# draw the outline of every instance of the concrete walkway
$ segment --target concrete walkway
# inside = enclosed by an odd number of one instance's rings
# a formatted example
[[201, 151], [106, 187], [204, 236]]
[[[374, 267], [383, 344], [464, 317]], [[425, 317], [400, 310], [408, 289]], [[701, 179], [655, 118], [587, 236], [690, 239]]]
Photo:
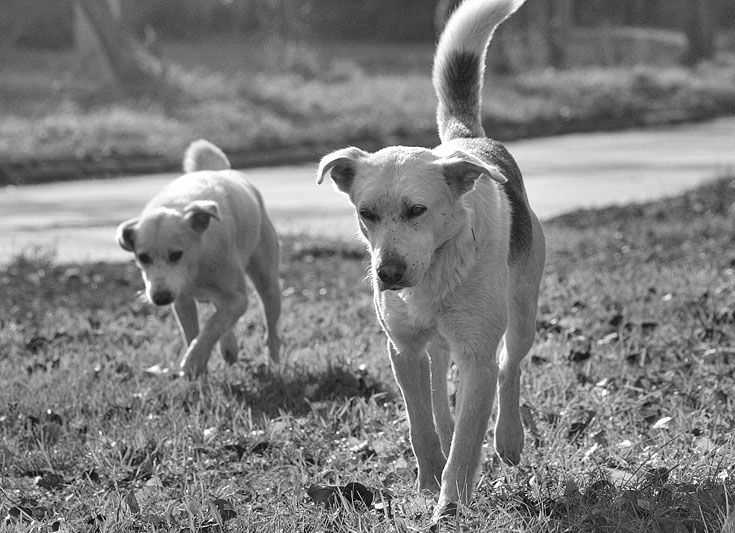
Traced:
[[[652, 200], [677, 193], [735, 170], [735, 116], [702, 123], [647, 130], [577, 134], [507, 143], [524, 174], [531, 204], [542, 220], [573, 209]], [[114, 243], [114, 232], [118, 223], [137, 214], [150, 197], [176, 175], [153, 175], [104, 180], [81, 181], [29, 186], [7, 187], [0, 192], [0, 263], [20, 252], [37, 246], [55, 250], [59, 261], [101, 260], [122, 261], [132, 259]], [[280, 232], [304, 232], [352, 238], [356, 230], [353, 215], [345, 197], [334, 190], [330, 184], [315, 185], [315, 163], [300, 166], [248, 169], [247, 174], [262, 192], [270, 214]]]

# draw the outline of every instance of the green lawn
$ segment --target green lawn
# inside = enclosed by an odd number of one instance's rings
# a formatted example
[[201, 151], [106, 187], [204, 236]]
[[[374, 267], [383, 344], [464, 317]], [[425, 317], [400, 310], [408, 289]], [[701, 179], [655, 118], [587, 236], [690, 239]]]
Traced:
[[[256, 304], [238, 325], [242, 361], [226, 369], [218, 353], [211, 358], [209, 378], [194, 382], [146, 374], [143, 368], [178, 357], [182, 344], [170, 312], [152, 307], [135, 294], [143, 285], [134, 264], [55, 265], [51, 254], [17, 256], [0, 274], [0, 531], [218, 531], [220, 521], [228, 531], [418, 531], [430, 521], [431, 502], [413, 492], [415, 470], [402, 403], [393, 379], [365, 277], [367, 258], [359, 244], [285, 235], [282, 271], [284, 308], [282, 328], [288, 362], [280, 375], [266, 371], [262, 321]], [[459, 511], [466, 531], [601, 532], [720, 532], [733, 507], [735, 466], [735, 373], [735, 176], [681, 196], [650, 204], [576, 212], [546, 223], [549, 257], [541, 296], [536, 343], [524, 365], [522, 400], [527, 444], [521, 468], [500, 466], [488, 445], [473, 504]], [[375, 491], [372, 506], [346, 504], [355, 491], [331, 499], [333, 506], [316, 503], [306, 493], [326, 497], [330, 489], [311, 485], [343, 485], [355, 481]]]
[[[35, 181], [77, 177], [89, 174], [178, 169], [182, 152], [191, 140], [204, 136], [224, 148], [238, 165], [315, 158], [333, 148], [352, 143], [368, 148], [398, 143], [436, 145], [435, 98], [430, 82], [431, 46], [379, 47], [322, 47], [265, 43], [257, 46], [224, 42], [163, 46], [169, 80], [178, 90], [159, 99], [130, 100], [113, 87], [94, 80], [88, 67], [70, 53], [15, 52], [11, 61], [0, 60], [0, 182]], [[700, 119], [735, 112], [735, 56], [723, 51], [716, 60], [690, 70], [676, 66], [588, 67], [559, 72], [535, 70], [511, 77], [488, 76], [483, 107], [484, 121], [488, 134], [500, 140], [581, 131], [622, 128]]]

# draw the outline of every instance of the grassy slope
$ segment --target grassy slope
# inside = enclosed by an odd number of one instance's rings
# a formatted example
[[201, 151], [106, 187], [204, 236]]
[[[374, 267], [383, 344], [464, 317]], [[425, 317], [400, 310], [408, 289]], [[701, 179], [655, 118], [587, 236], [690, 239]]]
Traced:
[[[212, 357], [210, 378], [193, 383], [148, 375], [141, 368], [176, 357], [182, 345], [169, 311], [155, 309], [133, 296], [142, 285], [135, 266], [98, 264], [59, 268], [45, 257], [19, 257], [0, 274], [0, 515], [8, 515], [0, 531], [31, 531], [40, 522], [68, 528], [107, 531], [192, 530], [209, 531], [220, 517], [235, 531], [410, 531], [428, 521], [431, 502], [413, 494], [415, 472], [402, 405], [389, 368], [365, 276], [366, 258], [358, 244], [285, 237], [283, 266], [284, 312], [282, 326], [289, 364], [280, 376], [263, 369], [262, 323], [255, 304], [239, 325], [243, 361], [226, 370], [218, 353]], [[475, 502], [460, 512], [469, 530], [629, 532], [720, 532], [735, 493], [733, 461], [735, 297], [735, 177], [676, 198], [646, 205], [574, 213], [547, 223], [549, 257], [539, 313], [536, 344], [524, 365], [522, 396], [527, 442], [522, 468], [499, 467], [488, 447]], [[392, 491], [391, 518], [373, 509], [366, 512], [316, 506], [304, 494], [310, 483], [344, 484], [350, 481]]]
[[[0, 181], [13, 181], [24, 175], [30, 180], [73, 176], [102, 169], [113, 172], [128, 165], [178, 167], [181, 152], [192, 139], [206, 137], [220, 145], [237, 160], [285, 149], [274, 159], [281, 160], [296, 149], [302, 158], [353, 142], [369, 148], [398, 143], [433, 145], [436, 141], [434, 114], [435, 98], [429, 82], [431, 47], [410, 49], [398, 55], [393, 48], [334, 54], [334, 50], [320, 51], [304, 46], [264, 45], [257, 49], [233, 47], [231, 43], [216, 47], [192, 46], [182, 49], [171, 47], [166, 57], [170, 61], [169, 76], [180, 92], [158, 101], [128, 101], [114, 90], [91, 80], [87, 68], [71, 55], [15, 54], [12, 61], [0, 62]], [[491, 135], [502, 139], [700, 119], [735, 112], [735, 78], [732, 55], [722, 54], [718, 60], [691, 70], [675, 67], [650, 67], [570, 70], [562, 73], [534, 72], [515, 78], [489, 78], [484, 103], [484, 121]], [[47, 171], [32, 169], [49, 162], [57, 162]], [[67, 169], [58, 162], [71, 161]]]

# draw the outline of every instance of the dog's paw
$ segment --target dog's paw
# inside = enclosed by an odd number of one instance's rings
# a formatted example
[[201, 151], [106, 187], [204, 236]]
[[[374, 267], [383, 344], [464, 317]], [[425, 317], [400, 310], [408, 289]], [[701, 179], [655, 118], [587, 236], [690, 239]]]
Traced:
[[189, 346], [180, 363], [180, 370], [182, 374], [192, 379], [195, 379], [207, 372], [207, 366], [209, 353], [207, 351], [203, 351], [198, 347], [196, 339]]
[[516, 465], [520, 463], [522, 450], [524, 443], [524, 435], [522, 426], [519, 420], [517, 424], [508, 424], [503, 427], [499, 423], [496, 427], [495, 432], [495, 449], [498, 456], [507, 464]]
[[440, 531], [444, 529], [442, 526], [448, 526], [457, 519], [458, 507], [457, 502], [450, 501], [444, 502], [440, 499], [433, 511], [431, 525], [429, 529], [430, 532]]
[[233, 364], [237, 362], [238, 358], [238, 347], [236, 338], [231, 330], [221, 338], [219, 342], [220, 351], [226, 363]]
[[420, 492], [428, 494], [434, 494], [439, 492], [440, 488], [441, 470], [437, 473], [426, 473], [420, 472], [417, 481], [417, 487]]

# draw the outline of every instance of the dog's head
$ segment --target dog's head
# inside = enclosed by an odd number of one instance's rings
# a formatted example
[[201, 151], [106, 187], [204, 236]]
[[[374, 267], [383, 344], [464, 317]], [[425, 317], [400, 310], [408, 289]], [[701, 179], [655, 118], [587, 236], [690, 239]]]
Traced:
[[348, 195], [355, 208], [360, 230], [370, 249], [373, 283], [380, 290], [398, 290], [419, 284], [432, 261], [434, 252], [455, 235], [467, 223], [468, 211], [461, 201], [462, 196], [472, 190], [478, 177], [485, 175], [502, 183], [507, 179], [495, 168], [466, 152], [457, 151], [447, 155], [439, 155], [430, 150], [421, 148], [390, 147], [371, 154], [352, 147], [328, 154], [320, 162], [317, 182], [321, 183], [328, 173], [338, 190]]
[[157, 305], [167, 305], [172, 303], [182, 291], [193, 284], [198, 272], [199, 258], [202, 238], [210, 224], [211, 219], [219, 219], [219, 211], [217, 203], [212, 201], [194, 201], [181, 210], [163, 207], [146, 210], [142, 216], [130, 219], [120, 224], [117, 230], [117, 242], [122, 248], [135, 254], [136, 262], [143, 274], [148, 300]]

